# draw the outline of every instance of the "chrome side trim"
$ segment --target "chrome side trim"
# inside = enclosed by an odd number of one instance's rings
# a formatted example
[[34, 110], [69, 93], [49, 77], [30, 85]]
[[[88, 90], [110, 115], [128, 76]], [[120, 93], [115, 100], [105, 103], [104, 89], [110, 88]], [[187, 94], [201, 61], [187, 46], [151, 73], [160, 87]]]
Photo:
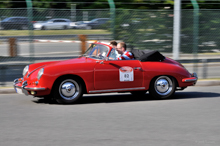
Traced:
[[146, 88], [144, 87], [138, 87], [136, 88], [130, 88], [116, 89], [102, 90], [97, 90], [89, 91], [89, 93], [93, 93], [104, 92], [112, 92], [116, 91], [114, 92], [121, 91], [134, 90], [141, 90]]
[[196, 79], [187, 79], [183, 82], [192, 82], [197, 81], [197, 77]]

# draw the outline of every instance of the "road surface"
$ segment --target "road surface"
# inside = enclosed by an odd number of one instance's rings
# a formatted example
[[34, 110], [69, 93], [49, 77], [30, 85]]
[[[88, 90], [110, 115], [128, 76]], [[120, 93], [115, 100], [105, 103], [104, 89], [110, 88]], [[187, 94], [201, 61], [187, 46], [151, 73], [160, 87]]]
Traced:
[[0, 126], [0, 141], [3, 146], [27, 145], [36, 146], [74, 145], [87, 146], [117, 146], [121, 145], [132, 146], [196, 146], [215, 146], [220, 145], [220, 115], [220, 86], [213, 86], [209, 87], [190, 87], [185, 90], [175, 94], [175, 99], [165, 100], [152, 100], [148, 94], [144, 97], [135, 97], [125, 93], [118, 94], [118, 93], [95, 95], [86, 95], [80, 104], [70, 105], [66, 105], [50, 104], [42, 100], [28, 96], [13, 94], [0, 95], [0, 115], [1, 119]]

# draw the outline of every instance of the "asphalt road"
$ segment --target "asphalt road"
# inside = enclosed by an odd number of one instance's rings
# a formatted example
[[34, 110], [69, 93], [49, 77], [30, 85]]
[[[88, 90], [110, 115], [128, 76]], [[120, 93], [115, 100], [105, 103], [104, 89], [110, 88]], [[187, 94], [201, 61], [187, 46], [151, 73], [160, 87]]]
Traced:
[[15, 94], [4, 94], [0, 95], [0, 115], [1, 119], [0, 126], [0, 141], [2, 146], [8, 145], [13, 146], [21, 145], [42, 146], [67, 145], [94, 146], [117, 146], [121, 145], [132, 146], [196, 146], [215, 146], [220, 145], [220, 141], [219, 137], [220, 133], [220, 93], [219, 86], [211, 86], [209, 87], [190, 87], [183, 91], [177, 92], [174, 99], [166, 100], [152, 100], [148, 94], [144, 97], [134, 97], [129, 94], [124, 93], [118, 94], [114, 93], [112, 94], [88, 95], [84, 96], [80, 104], [70, 105], [65, 105], [51, 104], [33, 97]]

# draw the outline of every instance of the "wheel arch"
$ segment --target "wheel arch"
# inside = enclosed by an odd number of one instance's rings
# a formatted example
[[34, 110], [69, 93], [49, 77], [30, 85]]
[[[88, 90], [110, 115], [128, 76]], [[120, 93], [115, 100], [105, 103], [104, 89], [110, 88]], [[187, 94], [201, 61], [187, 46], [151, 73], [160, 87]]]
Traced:
[[64, 74], [66, 75], [62, 75], [57, 78], [54, 82], [52, 87], [52, 91], [51, 89], [52, 92], [54, 88], [56, 83], [61, 79], [65, 79], [69, 78], [73, 79], [77, 79], [82, 83], [83, 89], [83, 93], [87, 94], [85, 93], [87, 93], [86, 86], [85, 82], [80, 76], [71, 74]]
[[150, 86], [154, 80], [155, 79], [159, 77], [160, 76], [167, 76], [173, 79], [174, 79], [175, 83], [176, 83], [176, 87], [179, 87], [179, 84], [177, 80], [174, 76], [170, 75], [156, 75], [158, 76], [154, 76], [150, 81], [150, 85], [149, 83]]

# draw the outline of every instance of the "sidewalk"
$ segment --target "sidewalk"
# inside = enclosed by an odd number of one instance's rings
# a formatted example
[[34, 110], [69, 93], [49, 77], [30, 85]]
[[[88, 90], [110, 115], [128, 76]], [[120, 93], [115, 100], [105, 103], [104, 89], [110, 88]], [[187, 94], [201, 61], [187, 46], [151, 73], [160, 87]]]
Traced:
[[[205, 80], [198, 80], [196, 85], [194, 86], [220, 86], [220, 79], [215, 79], [217, 80], [211, 79], [207, 79]], [[13, 87], [0, 87], [0, 94], [15, 94], [16, 93]], [[189, 86], [188, 88], [192, 87], [193, 86]]]

